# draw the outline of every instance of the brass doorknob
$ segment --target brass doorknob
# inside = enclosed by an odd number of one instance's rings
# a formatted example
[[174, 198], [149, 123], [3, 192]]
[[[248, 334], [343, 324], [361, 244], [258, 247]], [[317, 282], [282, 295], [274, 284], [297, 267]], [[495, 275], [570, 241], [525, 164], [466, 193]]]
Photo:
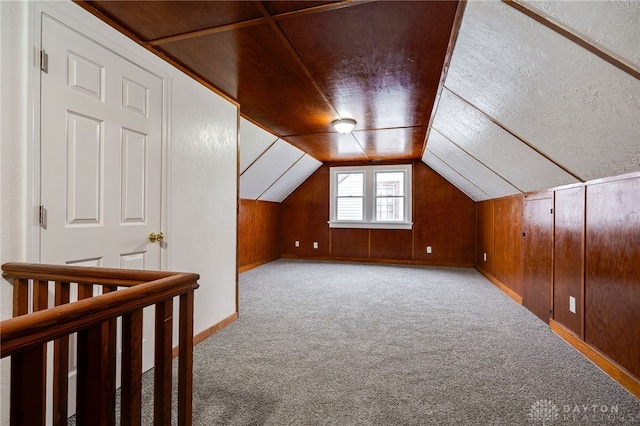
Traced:
[[158, 233], [153, 232], [149, 234], [149, 241], [153, 243], [156, 242], [162, 242], [164, 238], [164, 234], [162, 232]]

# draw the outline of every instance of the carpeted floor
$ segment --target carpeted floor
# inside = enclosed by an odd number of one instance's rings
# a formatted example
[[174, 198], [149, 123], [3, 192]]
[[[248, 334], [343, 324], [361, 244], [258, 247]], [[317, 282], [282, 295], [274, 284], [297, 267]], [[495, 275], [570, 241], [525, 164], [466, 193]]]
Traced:
[[280, 260], [240, 274], [240, 319], [194, 348], [194, 425], [423, 425], [626, 424], [640, 424], [640, 402], [562, 340], [532, 314], [509, 298], [474, 270]]
[[[280, 260], [240, 274], [240, 319], [194, 348], [194, 425], [207, 425], [615, 425], [640, 423], [640, 402], [552, 332], [542, 321], [510, 299], [473, 269], [395, 266]], [[144, 398], [148, 403], [152, 397], [152, 374], [145, 375]], [[145, 404], [145, 422], [152, 423], [151, 404]]]

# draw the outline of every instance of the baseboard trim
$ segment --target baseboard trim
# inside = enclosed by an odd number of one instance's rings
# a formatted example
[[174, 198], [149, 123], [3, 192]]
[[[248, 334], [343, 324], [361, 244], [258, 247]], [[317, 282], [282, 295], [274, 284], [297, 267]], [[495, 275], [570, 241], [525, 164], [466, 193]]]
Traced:
[[256, 262], [246, 265], [239, 267], [238, 270], [239, 273], [242, 273], [260, 266], [274, 261], [280, 258], [273, 258], [271, 259], [267, 259]]
[[495, 285], [506, 294], [519, 304], [522, 305], [523, 301], [523, 297], [519, 295], [514, 291], [510, 288], [487, 272], [477, 267], [476, 268], [481, 274]]
[[386, 259], [357, 258], [347, 257], [333, 257], [329, 256], [307, 257], [298, 256], [285, 254], [280, 257], [283, 259], [290, 259], [303, 260], [337, 262], [354, 263], [377, 264], [405, 265], [414, 266], [423, 266], [446, 267], [473, 268], [475, 264], [469, 263], [441, 262], [434, 262], [418, 260]]
[[[238, 313], [236, 312], [221, 321], [195, 335], [194, 334], [193, 343], [194, 346], [198, 344], [230, 324], [238, 318]], [[177, 346], [172, 349], [172, 357], [174, 358], [178, 357], [179, 351], [179, 347]]]
[[549, 325], [552, 331], [581, 353], [588, 359], [633, 395], [640, 400], [640, 381], [623, 368], [596, 349], [582, 340], [576, 335], [561, 324], [550, 318]]

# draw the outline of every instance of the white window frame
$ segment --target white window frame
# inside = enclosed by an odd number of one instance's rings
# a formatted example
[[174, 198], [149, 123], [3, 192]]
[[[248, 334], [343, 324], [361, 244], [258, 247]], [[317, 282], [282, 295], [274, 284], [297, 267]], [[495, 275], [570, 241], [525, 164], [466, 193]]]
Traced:
[[[357, 228], [380, 229], [412, 229], [412, 164], [402, 164], [398, 165], [352, 166], [330, 167], [330, 219], [328, 222], [330, 228]], [[377, 172], [399, 172], [404, 173], [404, 220], [400, 221], [380, 221], [376, 220], [376, 194], [375, 177]], [[337, 195], [338, 185], [337, 178], [339, 173], [364, 173], [364, 217], [362, 221], [344, 220], [337, 220]]]

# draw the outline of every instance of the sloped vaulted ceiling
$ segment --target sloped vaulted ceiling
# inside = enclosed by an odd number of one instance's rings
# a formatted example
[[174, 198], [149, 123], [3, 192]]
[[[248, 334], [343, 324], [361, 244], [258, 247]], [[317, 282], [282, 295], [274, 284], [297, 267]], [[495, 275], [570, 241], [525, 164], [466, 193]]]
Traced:
[[474, 1], [467, 4], [450, 66], [429, 134], [423, 160], [475, 200], [480, 200], [627, 173], [640, 170], [640, 2], [484, 2]]
[[[519, 0], [455, 2], [415, 1], [204, 1], [200, 2], [108, 1], [79, 2], [83, 7], [120, 29], [146, 47], [173, 61], [239, 102], [243, 116], [240, 132], [240, 196], [280, 202], [324, 162], [421, 159], [476, 201], [632, 172], [640, 170], [640, 1], [533, 1]], [[331, 130], [330, 121], [343, 115], [358, 119], [355, 133], [345, 136]]]

